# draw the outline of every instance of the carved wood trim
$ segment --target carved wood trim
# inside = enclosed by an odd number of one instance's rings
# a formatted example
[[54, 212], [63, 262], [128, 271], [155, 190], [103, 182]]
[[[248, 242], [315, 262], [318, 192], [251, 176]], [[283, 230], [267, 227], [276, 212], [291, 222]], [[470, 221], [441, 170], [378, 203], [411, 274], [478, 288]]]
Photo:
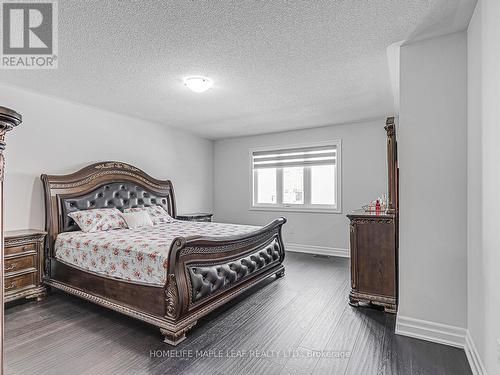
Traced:
[[135, 172], [140, 171], [139, 169], [128, 164], [120, 162], [106, 162], [99, 164], [95, 165], [95, 169], [123, 169], [130, 170]]
[[174, 274], [168, 274], [167, 287], [165, 292], [166, 294], [166, 314], [169, 318], [173, 319], [177, 319], [178, 303], [178, 292], [176, 280]]
[[116, 169], [107, 170], [101, 171], [81, 180], [73, 182], [61, 183], [51, 183], [50, 187], [54, 189], [63, 189], [72, 188], [84, 185], [97, 179], [102, 176], [111, 175], [115, 176], [118, 175], [122, 175], [129, 176], [142, 182], [147, 186], [152, 187], [159, 190], [168, 190], [169, 188], [159, 184], [153, 183], [149, 180], [132, 172], [121, 170]]
[[41, 286], [40, 287], [25, 289], [27, 290], [22, 290], [12, 294], [10, 294], [4, 298], [4, 302], [8, 302], [16, 300], [22, 298], [37, 298], [42, 297], [46, 295], [46, 291], [45, 287]]
[[250, 237], [244, 240], [239, 240], [235, 243], [225, 244], [217, 246], [208, 247], [198, 246], [187, 246], [181, 250], [180, 255], [183, 256], [196, 253], [198, 254], [207, 253], [218, 253], [227, 252], [249, 245], [257, 243], [263, 239], [271, 238], [273, 235], [277, 235], [278, 229], [276, 228], [272, 228], [258, 235]]
[[351, 221], [350, 226], [350, 230], [351, 258], [351, 288], [356, 290], [357, 280], [356, 268], [357, 256], [356, 233], [356, 227]]
[[394, 218], [388, 217], [381, 218], [381, 217], [366, 218], [364, 217], [350, 217], [351, 222], [351, 226], [353, 224], [369, 224], [373, 223], [384, 224], [390, 224], [394, 223]]
[[383, 306], [386, 312], [392, 313], [396, 313], [397, 309], [397, 299], [395, 298], [375, 295], [357, 292], [352, 290], [349, 294], [350, 303], [353, 304], [357, 302], [368, 302], [374, 305]]
[[197, 321], [192, 322], [192, 323], [180, 330], [175, 332], [169, 331], [168, 329], [160, 328], [160, 331], [165, 338], [164, 341], [166, 343], [173, 346], [177, 345], [185, 339], [186, 332], [192, 328], [196, 325]]
[[[56, 258], [51, 258], [52, 260], [62, 264], [75, 270], [78, 270], [87, 274], [91, 274], [102, 279], [107, 279], [116, 281], [125, 284], [153, 287], [156, 288], [164, 288], [164, 285], [156, 284], [152, 284], [144, 282], [134, 281], [119, 278], [108, 275], [103, 274], [93, 271], [82, 268], [77, 267], [73, 264], [67, 262], [63, 260]], [[48, 276], [47, 279], [51, 279]]]
[[45, 238], [45, 234], [43, 234], [33, 237], [34, 236], [29, 236], [17, 238], [13, 238], [5, 239], [5, 245], [12, 246], [19, 246], [29, 244], [35, 242], [41, 243], [43, 242]]
[[385, 129], [387, 133], [387, 153], [388, 175], [388, 203], [387, 212], [392, 214], [396, 212], [397, 208], [397, 157], [396, 134], [396, 129], [394, 119], [394, 117], [388, 117], [386, 121]]
[[148, 323], [160, 327], [175, 331], [178, 325], [174, 324], [169, 321], [159, 318], [120, 303], [114, 302], [109, 299], [92, 294], [55, 280], [51, 279], [45, 281], [46, 284], [92, 302], [104, 307], [108, 308]]

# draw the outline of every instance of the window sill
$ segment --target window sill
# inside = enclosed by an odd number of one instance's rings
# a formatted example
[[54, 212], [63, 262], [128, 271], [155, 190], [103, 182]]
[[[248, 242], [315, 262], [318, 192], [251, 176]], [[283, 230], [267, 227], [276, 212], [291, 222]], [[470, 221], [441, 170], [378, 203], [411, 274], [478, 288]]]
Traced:
[[341, 208], [333, 209], [323, 208], [307, 208], [285, 207], [278, 207], [256, 206], [252, 206], [248, 209], [251, 211], [268, 211], [287, 212], [310, 213], [334, 214], [342, 214]]

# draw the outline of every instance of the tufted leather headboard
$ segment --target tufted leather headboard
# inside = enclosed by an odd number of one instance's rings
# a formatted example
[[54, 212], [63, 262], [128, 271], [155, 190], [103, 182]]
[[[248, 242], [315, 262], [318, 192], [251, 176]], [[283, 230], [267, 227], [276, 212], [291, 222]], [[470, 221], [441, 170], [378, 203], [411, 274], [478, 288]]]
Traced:
[[115, 207], [121, 210], [126, 208], [139, 206], [162, 205], [172, 217], [176, 216], [175, 198], [172, 183], [168, 180], [164, 181], [155, 179], [139, 169], [129, 164], [118, 162], [101, 162], [86, 167], [72, 174], [55, 176], [45, 175], [41, 176], [44, 188], [46, 212], [46, 229], [48, 233], [48, 244], [51, 249], [57, 236], [61, 232], [73, 231], [80, 229], [76, 224], [67, 214], [74, 211], [98, 208]]
[[76, 211], [90, 209], [115, 207], [122, 211], [127, 208], [141, 206], [160, 205], [170, 212], [168, 197], [156, 193], [139, 184], [130, 182], [121, 181], [103, 184], [87, 194], [75, 197], [60, 197], [61, 211], [63, 221], [61, 231], [63, 232], [79, 230], [78, 225], [66, 214]]

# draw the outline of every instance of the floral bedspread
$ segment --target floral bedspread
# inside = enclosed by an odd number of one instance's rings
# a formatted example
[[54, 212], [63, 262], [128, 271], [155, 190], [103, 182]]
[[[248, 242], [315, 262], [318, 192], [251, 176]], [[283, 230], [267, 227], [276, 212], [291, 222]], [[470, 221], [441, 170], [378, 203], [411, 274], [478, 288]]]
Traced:
[[62, 233], [58, 235], [55, 245], [55, 255], [58, 259], [81, 269], [125, 280], [155, 285], [164, 285], [166, 281], [166, 272], [170, 246], [174, 237], [200, 235], [218, 237], [246, 234], [261, 228], [256, 226], [203, 222], [191, 222], [174, 220], [173, 222], [135, 229], [120, 229], [90, 233], [78, 231]]

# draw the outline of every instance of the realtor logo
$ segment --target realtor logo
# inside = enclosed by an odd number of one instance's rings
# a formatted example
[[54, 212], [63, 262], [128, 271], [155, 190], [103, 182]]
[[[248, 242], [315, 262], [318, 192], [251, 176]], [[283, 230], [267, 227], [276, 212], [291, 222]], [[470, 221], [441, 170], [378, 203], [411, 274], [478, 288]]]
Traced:
[[57, 34], [57, 2], [49, 0], [41, 2], [17, 0], [19, 1], [2, 1], [1, 6], [2, 36], [1, 41], [1, 60], [0, 69], [57, 69], [57, 55], [58, 51]]

